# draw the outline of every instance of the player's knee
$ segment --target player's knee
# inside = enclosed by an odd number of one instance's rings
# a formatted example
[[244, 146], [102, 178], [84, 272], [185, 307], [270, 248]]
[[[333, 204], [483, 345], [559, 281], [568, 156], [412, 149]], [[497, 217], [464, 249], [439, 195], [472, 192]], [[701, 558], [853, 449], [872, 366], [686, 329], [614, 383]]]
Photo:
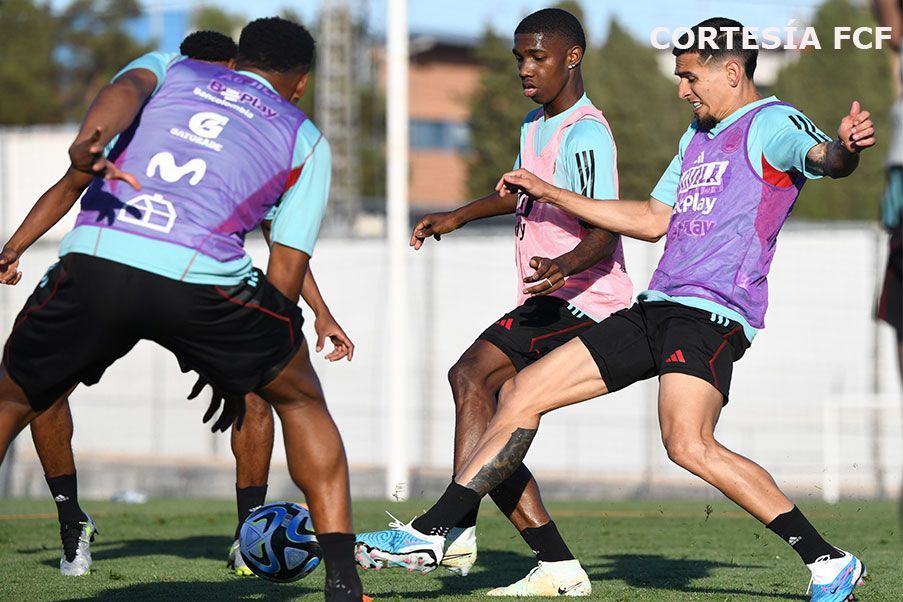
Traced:
[[529, 415], [536, 413], [531, 400], [523, 386], [519, 383], [519, 378], [516, 376], [504, 382], [499, 392], [498, 399], [498, 408], [496, 412], [497, 416], [510, 420], [515, 420], [519, 417]]
[[474, 393], [478, 392], [482, 392], [485, 387], [485, 376], [480, 373], [479, 366], [472, 361], [469, 357], [465, 355], [456, 362], [451, 368], [448, 373], [448, 380], [453, 392], [453, 395], [456, 405], [460, 405], [464, 403], [470, 403]]
[[269, 420], [272, 421], [272, 406], [262, 398], [254, 394], [250, 394], [245, 398], [246, 412], [246, 419], [250, 419], [256, 422]]
[[705, 441], [698, 437], [680, 434], [682, 435], [672, 435], [664, 438], [663, 442], [669, 458], [674, 463], [694, 473], [698, 473], [706, 464], [706, 457], [710, 452], [709, 447]]

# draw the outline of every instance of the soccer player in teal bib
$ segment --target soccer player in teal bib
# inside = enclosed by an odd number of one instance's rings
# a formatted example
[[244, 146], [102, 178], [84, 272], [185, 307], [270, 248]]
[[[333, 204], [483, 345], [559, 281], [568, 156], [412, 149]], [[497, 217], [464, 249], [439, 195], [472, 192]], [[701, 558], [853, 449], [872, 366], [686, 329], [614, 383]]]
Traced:
[[[97, 96], [70, 151], [73, 169], [98, 176], [84, 195], [76, 225], [61, 244], [61, 261], [43, 278], [17, 319], [6, 345], [0, 377], [0, 450], [24, 425], [79, 383], [95, 384], [107, 367], [142, 339], [153, 340], [174, 352], [183, 367], [196, 371], [226, 397], [229, 413], [243, 408], [245, 393], [256, 391], [274, 406], [282, 422], [290, 473], [309, 503], [327, 570], [326, 600], [356, 602], [365, 599], [354, 566], [347, 464], [339, 434], [328, 412], [300, 329], [303, 319], [295, 301], [308, 284], [307, 267], [324, 213], [326, 196], [307, 197], [305, 183], [328, 158], [328, 146], [315, 126], [292, 103], [305, 91], [314, 55], [314, 40], [304, 28], [281, 18], [255, 20], [242, 30], [236, 71], [192, 60], [170, 62], [162, 74], [143, 68], [129, 70]], [[243, 247], [245, 234], [271, 216], [271, 248], [267, 277], [253, 266]], [[31, 243], [62, 215], [43, 205], [32, 211], [18, 231], [21, 243]], [[0, 272], [12, 271], [21, 248], [7, 247], [0, 257]], [[103, 145], [121, 133], [112, 151], [104, 157]]]
[[[62, 544], [60, 570], [64, 576], [79, 576], [89, 573], [91, 564], [91, 543], [97, 530], [95, 522], [79, 505], [75, 463], [71, 445], [73, 426], [68, 399], [64, 397], [37, 417], [30, 426], [33, 441], [57, 508]], [[269, 466], [274, 438], [274, 423], [270, 406], [254, 394], [248, 394], [245, 420], [241, 429], [232, 429], [231, 445], [236, 461], [236, 495], [238, 519], [235, 538], [228, 551], [227, 565], [236, 575], [245, 576], [252, 574], [238, 552], [238, 529], [252, 509], [265, 503]], [[169, 65], [187, 58], [234, 67], [237, 47], [232, 39], [218, 32], [198, 31], [185, 37], [178, 53], [152, 52], [131, 62], [114, 77], [113, 81], [133, 69], [147, 69], [162, 83]], [[336, 348], [325, 356], [331, 361], [353, 357], [354, 345], [334, 319], [320, 294], [311, 269], [307, 276], [311, 283], [302, 288], [302, 296], [316, 315], [317, 351], [321, 350], [326, 339], [332, 340]], [[93, 179], [90, 175], [71, 169], [39, 199], [38, 204], [69, 208]], [[325, 158], [313, 163], [301, 187], [309, 186], [310, 198], [328, 195], [329, 161]], [[7, 284], [15, 284], [19, 278], [13, 265], [0, 279]], [[272, 218], [261, 224], [267, 237]], [[107, 155], [115, 147], [118, 137], [106, 146]], [[18, 239], [14, 236], [7, 246], [17, 246]], [[223, 430], [229, 426], [224, 423], [218, 426]]]
[[500, 194], [526, 193], [538, 202], [551, 204], [604, 229], [643, 240], [656, 240], [668, 234], [663, 256], [648, 288], [633, 307], [617, 312], [519, 373], [502, 387], [498, 409], [473, 452], [439, 501], [415, 522], [420, 535], [441, 550], [441, 528], [452, 525], [521, 463], [545, 413], [617, 390], [644, 379], [659, 376], [659, 416], [663, 442], [671, 460], [711, 484], [790, 544], [810, 570], [813, 602], [846, 601], [866, 573], [860, 559], [827, 543], [762, 467], [722, 446], [713, 432], [728, 397], [733, 363], [741, 358], [763, 322], [767, 299], [767, 277], [779, 232], [805, 180], [823, 176], [844, 177], [855, 171], [862, 150], [875, 145], [874, 130], [868, 114], [855, 102], [838, 127], [838, 140], [827, 138], [803, 113], [773, 98], [760, 98], [753, 80], [758, 51], [743, 49], [742, 24], [717, 17], [694, 26], [695, 40], [701, 27], [720, 28], [715, 47], [675, 49], [679, 96], [690, 104], [696, 117], [680, 144], [678, 153], [647, 201], [596, 202], [548, 183], [524, 169], [505, 174], [498, 185]]
[[[455, 425], [454, 468], [457, 472], [485, 429], [494, 410], [498, 392], [503, 382], [553, 349], [630, 303], [633, 292], [624, 264], [620, 238], [604, 230], [595, 228], [554, 207], [534, 203], [528, 198], [501, 197], [496, 191], [450, 212], [429, 214], [421, 219], [412, 231], [411, 245], [418, 250], [430, 236], [438, 238], [475, 220], [491, 216], [513, 214], [516, 270], [515, 307], [488, 326], [448, 372], [456, 410]], [[551, 7], [526, 16], [515, 29], [513, 52], [524, 95], [542, 106], [527, 114], [520, 131], [520, 151], [515, 165], [545, 174], [563, 187], [597, 199], [618, 198], [618, 182], [615, 142], [605, 118], [585, 94], [581, 70], [586, 42], [580, 20], [566, 11]], [[543, 505], [537, 483], [523, 464], [490, 495], [499, 508], [510, 519], [536, 557], [537, 564], [523, 579], [488, 592], [492, 596], [557, 594], [560, 588], [572, 596], [591, 594], [590, 579], [569, 548]], [[477, 508], [459, 521], [450, 532], [442, 565], [459, 575], [468, 575], [477, 557]], [[396, 565], [391, 556], [377, 559], [380, 564]], [[365, 545], [369, 537], [365, 532], [357, 537]], [[405, 538], [404, 529], [397, 530], [398, 537]]]

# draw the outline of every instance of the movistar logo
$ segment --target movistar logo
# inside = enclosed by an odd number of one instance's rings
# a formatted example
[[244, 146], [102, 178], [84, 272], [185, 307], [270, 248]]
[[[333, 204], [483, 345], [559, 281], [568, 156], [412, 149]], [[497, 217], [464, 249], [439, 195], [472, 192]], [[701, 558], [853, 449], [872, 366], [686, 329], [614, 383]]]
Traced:
[[171, 153], [164, 151], [153, 156], [148, 164], [146, 171], [147, 177], [153, 177], [159, 173], [159, 177], [168, 182], [172, 183], [180, 180], [187, 175], [191, 174], [188, 183], [193, 186], [199, 183], [203, 178], [206, 173], [207, 165], [205, 161], [199, 158], [195, 158], [182, 165], [177, 164], [174, 157]]

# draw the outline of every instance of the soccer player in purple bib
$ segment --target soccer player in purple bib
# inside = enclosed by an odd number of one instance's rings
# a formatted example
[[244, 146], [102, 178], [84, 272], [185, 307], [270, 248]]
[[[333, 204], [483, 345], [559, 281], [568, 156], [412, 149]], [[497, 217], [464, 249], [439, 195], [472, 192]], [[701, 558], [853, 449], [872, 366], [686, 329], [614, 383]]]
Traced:
[[[325, 195], [310, 200], [299, 186], [328, 156], [328, 146], [317, 129], [293, 103], [305, 91], [314, 57], [314, 41], [305, 28], [277, 17], [251, 22], [241, 33], [236, 70], [189, 60], [173, 62], [161, 74], [147, 69], [130, 69], [97, 95], [70, 150], [73, 169], [98, 176], [84, 195], [75, 227], [62, 242], [59, 263], [52, 267], [26, 303], [7, 342], [0, 371], [0, 458], [13, 437], [35, 416], [80, 383], [97, 383], [105, 369], [142, 339], [155, 341], [173, 352], [183, 367], [196, 371], [226, 397], [230, 407], [242, 406], [245, 394], [255, 391], [274, 407], [282, 423], [291, 477], [306, 495], [326, 563], [326, 601], [360, 601], [364, 599], [352, 556], [353, 545], [347, 465], [341, 439], [328, 411], [301, 332], [302, 316], [296, 303], [303, 287], [308, 287], [307, 268], [325, 208]], [[243, 247], [245, 234], [266, 219], [272, 219], [269, 276], [254, 268]], [[44, 207], [32, 211], [19, 231], [41, 233], [62, 216]], [[0, 257], [0, 274], [14, 269], [18, 254], [10, 247]], [[104, 158], [103, 146], [121, 132], [114, 149]]]
[[[58, 513], [61, 541], [60, 571], [63, 576], [79, 576], [91, 572], [91, 544], [98, 530], [94, 521], [79, 505], [76, 469], [72, 447], [73, 425], [68, 398], [63, 398], [49, 407], [30, 424], [31, 435]], [[232, 429], [231, 445], [236, 461], [236, 495], [238, 519], [233, 543], [229, 547], [227, 565], [237, 576], [253, 575], [238, 552], [238, 530], [252, 509], [265, 503], [269, 465], [274, 439], [274, 423], [270, 406], [252, 393], [246, 399], [247, 413], [243, 429]], [[238, 46], [227, 35], [212, 31], [197, 31], [187, 36], [181, 44], [179, 53], [149, 53], [131, 62], [114, 77], [113, 81], [133, 69], [148, 69], [162, 82], [169, 66], [186, 58], [222, 65], [234, 69]], [[352, 357], [354, 346], [332, 316], [316, 285], [312, 270], [307, 271], [308, 285], [302, 288], [302, 296], [316, 314], [314, 327], [318, 336], [317, 351], [321, 350], [326, 337], [337, 347], [325, 357], [331, 361]], [[35, 206], [53, 206], [67, 211], [92, 181], [92, 175], [69, 169], [60, 180], [39, 199]], [[304, 180], [298, 184], [309, 199], [328, 195], [328, 183], [331, 170], [328, 159], [311, 163]], [[33, 241], [34, 235], [20, 231], [13, 235], [4, 248], [18, 249], [19, 256]], [[15, 263], [0, 278], [0, 283], [16, 284], [21, 276]], [[229, 415], [222, 415], [213, 428], [220, 430], [228, 429]], [[268, 236], [271, 222], [265, 221], [260, 225]], [[117, 138], [107, 145], [107, 152], [114, 150]]]
[[693, 27], [696, 41], [701, 27], [717, 28], [716, 48], [694, 46], [674, 50], [680, 97], [690, 103], [697, 118], [681, 140], [678, 153], [648, 200], [600, 203], [547, 183], [524, 169], [505, 174], [499, 184], [500, 194], [527, 193], [538, 202], [549, 203], [604, 229], [651, 242], [667, 234], [666, 250], [648, 288], [633, 307], [617, 312], [516, 375], [503, 386], [497, 410], [484, 435], [439, 501], [415, 522], [421, 536], [441, 550], [441, 531], [453, 524], [520, 464], [531, 444], [543, 414], [658, 376], [660, 380], [658, 407], [663, 442], [672, 461], [707, 481], [790, 544], [811, 571], [812, 601], [846, 601], [866, 573], [860, 559], [827, 543], [761, 466], [727, 449], [715, 439], [714, 429], [728, 396], [733, 363], [742, 357], [763, 321], [767, 300], [767, 277], [778, 233], [806, 179], [847, 176], [857, 168], [860, 151], [876, 144], [870, 116], [854, 102], [848, 115], [841, 120], [836, 141], [828, 138], [802, 113], [773, 97], [760, 99], [753, 78], [758, 51], [742, 49], [741, 23], [717, 17]]

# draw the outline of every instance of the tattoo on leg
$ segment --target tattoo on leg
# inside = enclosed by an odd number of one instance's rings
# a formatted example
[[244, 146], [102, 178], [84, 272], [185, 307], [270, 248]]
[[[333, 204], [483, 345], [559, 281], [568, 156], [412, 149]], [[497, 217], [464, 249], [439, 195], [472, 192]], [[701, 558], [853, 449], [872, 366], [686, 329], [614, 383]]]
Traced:
[[483, 496], [496, 487], [516, 470], [523, 460], [536, 433], [536, 429], [527, 429], [517, 428], [511, 435], [509, 440], [493, 459], [486, 463], [466, 486]]

